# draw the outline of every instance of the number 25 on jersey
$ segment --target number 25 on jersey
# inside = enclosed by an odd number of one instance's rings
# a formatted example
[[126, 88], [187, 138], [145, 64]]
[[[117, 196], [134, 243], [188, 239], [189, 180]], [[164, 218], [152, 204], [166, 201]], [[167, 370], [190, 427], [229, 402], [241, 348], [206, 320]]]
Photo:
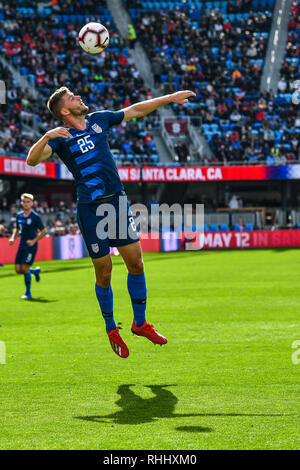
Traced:
[[95, 146], [93, 142], [89, 139], [90, 135], [89, 135], [82, 138], [78, 139], [78, 144], [82, 153], [84, 153], [90, 150], [91, 149], [95, 148]]

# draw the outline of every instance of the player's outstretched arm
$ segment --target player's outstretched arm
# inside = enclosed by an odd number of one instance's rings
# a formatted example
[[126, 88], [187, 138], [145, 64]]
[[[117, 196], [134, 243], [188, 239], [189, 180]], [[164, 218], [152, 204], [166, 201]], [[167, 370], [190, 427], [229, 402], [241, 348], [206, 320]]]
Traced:
[[9, 240], [9, 245], [12, 246], [19, 233], [19, 229], [18, 228], [15, 228], [14, 227], [13, 232]]
[[131, 106], [123, 109], [124, 115], [125, 115], [123, 121], [127, 121], [131, 119], [136, 118], [142, 117], [154, 111], [160, 107], [172, 103], [183, 104], [187, 102], [189, 98], [197, 96], [194, 92], [187, 90], [181, 91], [171, 94], [149, 100], [138, 103]]
[[35, 166], [50, 157], [52, 153], [52, 149], [48, 143], [50, 139], [59, 138], [71, 138], [72, 136], [66, 128], [62, 127], [58, 127], [49, 131], [34, 144], [30, 149], [26, 160], [27, 164], [31, 166]]

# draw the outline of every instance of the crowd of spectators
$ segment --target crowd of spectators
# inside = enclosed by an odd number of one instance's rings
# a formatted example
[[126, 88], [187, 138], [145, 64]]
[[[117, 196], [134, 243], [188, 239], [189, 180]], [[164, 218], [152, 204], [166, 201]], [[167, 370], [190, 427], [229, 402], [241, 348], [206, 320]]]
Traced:
[[[258, 101], [252, 99], [249, 104], [245, 101], [236, 103], [236, 108], [230, 112], [227, 118], [219, 121], [219, 127], [221, 131], [213, 135], [210, 142], [211, 147], [217, 159], [225, 163], [230, 161], [251, 162], [253, 163], [263, 161], [270, 165], [285, 164], [288, 162], [300, 161], [299, 132], [300, 124], [300, 114], [291, 103], [286, 106], [281, 97], [275, 95], [272, 91], [265, 91], [260, 94]], [[205, 129], [205, 124], [201, 126]]]
[[[137, 39], [141, 41], [151, 61], [155, 82], [163, 94], [182, 89], [196, 90], [197, 97], [185, 105], [174, 105], [174, 110], [178, 117], [189, 116], [193, 124], [200, 128], [207, 139], [214, 154], [212, 159], [204, 158], [202, 163], [263, 162], [270, 164], [281, 164], [300, 160], [299, 132], [300, 114], [290, 100], [294, 82], [299, 75], [299, 0], [293, 0], [287, 48], [277, 90], [259, 92], [261, 76], [272, 19], [273, 0], [230, 0], [218, 3], [218, 9], [213, 2], [184, 0], [171, 10], [170, 2], [156, 1], [155, 8], [149, 8], [150, 3], [142, 0], [124, 0], [134, 21]], [[42, 106], [18, 88], [9, 71], [0, 64], [0, 70], [9, 84], [6, 111], [0, 114], [0, 151], [24, 156], [35, 139], [22, 133], [22, 122], [27, 121], [30, 126], [33, 114], [41, 133], [59, 124], [52, 119], [46, 107], [47, 98], [54, 88], [65, 84], [83, 97], [92, 111], [99, 109], [118, 109], [151, 97], [151, 91], [146, 87], [128, 52], [128, 43], [118, 34], [104, 0], [95, 3], [89, 0], [53, 0], [46, 3], [33, 4], [24, 0], [12, 0], [8, 5], [0, 7], [0, 43], [7, 57], [39, 91], [45, 100]], [[110, 142], [118, 166], [158, 163], [157, 151], [144, 120], [137, 120], [124, 124], [111, 131]], [[104, 22], [110, 31], [110, 47], [100, 55], [94, 56], [84, 53], [77, 44], [77, 33], [82, 25], [91, 20]], [[160, 127], [159, 118], [155, 115], [149, 119], [151, 127]], [[186, 150], [177, 148], [178, 161], [185, 161]]]
[[22, 92], [21, 88], [16, 83], [9, 69], [0, 62], [0, 76], [5, 84], [6, 90], [6, 104], [2, 104], [0, 110], [0, 154], [11, 154], [25, 157], [27, 150], [32, 144], [34, 139], [22, 131], [22, 120], [25, 119], [28, 123], [30, 125], [32, 118], [32, 114], [35, 104], [29, 96], [27, 92]]
[[[127, 0], [126, 4], [134, 17], [138, 36], [142, 41], [152, 62], [156, 84], [161, 87], [162, 93], [179, 89], [191, 89], [196, 91], [197, 97], [193, 101], [181, 106], [174, 105], [174, 111], [180, 117], [189, 116], [193, 124], [200, 128], [209, 142], [214, 155], [210, 160], [205, 156], [203, 163], [216, 163], [245, 162], [254, 163], [263, 161], [270, 165], [296, 161], [300, 161], [299, 131], [300, 125], [300, 114], [292, 103], [290, 96], [282, 95], [283, 89], [259, 92], [262, 69], [264, 61], [272, 18], [272, 14], [259, 6], [256, 1], [256, 11], [252, 10], [254, 3], [246, 0], [222, 2], [225, 9], [221, 11], [214, 7], [212, 2], [202, 2], [202, 10], [191, 2], [186, 1], [174, 9], [163, 8], [152, 11], [146, 6], [149, 2], [138, 0]], [[294, 1], [292, 8], [292, 15], [287, 53], [299, 57], [299, 1]], [[284, 62], [282, 70], [295, 71], [295, 63], [299, 64], [299, 58]], [[290, 86], [296, 76], [294, 72], [289, 75]]]
[[278, 85], [278, 91], [281, 93], [292, 93], [295, 91], [294, 82], [299, 79], [300, 65], [299, 61], [300, 57], [300, 0], [294, 0], [291, 7], [290, 20], [288, 24], [288, 38], [284, 60], [280, 71], [281, 75]]
[[238, 87], [245, 91], [255, 92], [259, 87], [261, 71], [267, 43], [268, 32], [271, 24], [271, 14], [251, 12], [240, 18], [237, 24], [225, 18], [220, 11], [211, 9], [208, 13], [199, 13], [199, 17], [191, 21], [192, 14], [181, 7], [177, 6], [174, 10], [161, 10], [149, 11], [145, 8], [137, 9], [135, 20], [138, 36], [141, 40], [153, 64], [156, 82], [165, 83], [162, 89], [176, 88], [196, 88], [200, 94], [202, 84], [209, 83], [218, 92], [227, 87], [231, 88]]
[[[33, 112], [40, 134], [60, 124], [53, 119], [46, 107], [47, 99], [54, 89], [66, 84], [76, 93], [81, 95], [92, 111], [106, 109], [118, 110], [139, 101], [151, 98], [151, 91], [146, 87], [127, 50], [127, 42], [118, 33], [104, 1], [94, 2], [86, 1], [72, 2], [68, 0], [61, 0], [49, 2], [41, 9], [41, 3], [26, 2], [21, 0], [14, 0], [0, 9], [0, 45], [6, 57], [39, 92], [43, 96], [44, 104], [31, 102], [27, 94], [22, 94], [17, 87], [11, 90], [8, 106], [2, 120], [12, 128], [12, 132], [19, 132], [21, 118], [29, 120]], [[124, 125], [114, 131], [111, 137], [111, 147], [121, 150], [121, 162], [132, 151], [127, 144], [139, 150], [138, 157], [144, 154], [144, 159], [151, 161], [153, 154], [158, 159], [155, 145], [146, 129], [141, 127], [137, 122], [132, 122], [130, 126]], [[93, 55], [83, 52], [77, 43], [77, 34], [83, 24], [90, 21], [103, 22], [110, 32], [110, 47], [99, 55]], [[5, 142], [0, 142], [0, 147], [5, 151], [20, 153], [24, 156], [32, 143], [30, 139], [24, 139], [21, 146], [18, 141], [11, 147]], [[16, 112], [19, 126], [15, 122]], [[0, 138], [4, 132], [0, 127]]]

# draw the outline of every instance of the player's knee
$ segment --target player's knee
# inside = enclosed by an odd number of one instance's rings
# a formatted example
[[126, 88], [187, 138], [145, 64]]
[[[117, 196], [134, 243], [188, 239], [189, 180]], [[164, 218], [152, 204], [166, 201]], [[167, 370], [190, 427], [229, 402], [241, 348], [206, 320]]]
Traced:
[[108, 288], [111, 282], [111, 271], [103, 271], [103, 272], [96, 274], [96, 280], [97, 284], [104, 288]]
[[137, 259], [133, 261], [129, 264], [128, 269], [129, 273], [135, 275], [142, 274], [144, 271], [144, 264], [142, 258], [137, 258]]
[[15, 266], [15, 270], [17, 274], [23, 274], [22, 267], [20, 266]]
[[96, 279], [97, 284], [104, 288], [108, 288], [110, 284], [111, 280], [112, 267], [110, 263], [106, 264], [108, 265], [103, 266], [100, 268], [98, 267], [95, 269]]

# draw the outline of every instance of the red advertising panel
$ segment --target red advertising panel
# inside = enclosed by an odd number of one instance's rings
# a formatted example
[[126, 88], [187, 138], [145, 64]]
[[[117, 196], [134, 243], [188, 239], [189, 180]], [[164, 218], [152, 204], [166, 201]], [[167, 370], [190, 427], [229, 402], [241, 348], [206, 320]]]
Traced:
[[117, 167], [118, 171], [121, 181], [126, 182], [137, 182], [141, 180], [141, 169], [138, 167]]
[[53, 238], [51, 237], [45, 237], [40, 241], [38, 243], [38, 249], [37, 254], [35, 260], [38, 261], [43, 261], [52, 260], [53, 258]]
[[152, 233], [151, 235], [151, 239], [149, 234], [146, 234], [140, 233], [139, 236], [142, 249], [143, 252], [159, 252], [160, 250], [160, 244], [159, 233], [156, 234]]
[[[200, 235], [199, 244], [203, 249], [236, 249], [259, 248], [297, 247], [300, 246], [300, 230], [259, 230], [261, 231], [221, 232], [207, 232]], [[195, 245], [191, 244], [191, 249], [196, 249]], [[182, 242], [184, 239], [184, 233], [182, 236]], [[189, 249], [188, 243], [185, 249]]]
[[56, 178], [56, 170], [57, 164], [52, 162], [43, 162], [38, 165], [34, 167], [30, 166], [26, 164], [26, 160], [22, 159], [7, 157], [0, 156], [0, 174], [15, 175], [37, 177]]
[[174, 182], [197, 181], [203, 182], [231, 180], [256, 180], [267, 179], [266, 176], [265, 166], [256, 166], [242, 166], [222, 167], [218, 166], [200, 167], [143, 167], [143, 180], [150, 182]]
[[13, 246], [9, 246], [9, 238], [4, 237], [6, 238], [0, 238], [0, 264], [7, 264], [14, 263], [19, 243], [18, 244], [18, 240], [16, 241], [15, 242]]
[[[201, 166], [181, 167], [177, 166], [167, 167], [160, 166], [139, 168], [141, 167], [118, 167], [119, 176], [123, 182], [138, 182], [142, 179], [147, 182], [185, 182], [189, 181], [210, 182], [242, 180], [270, 180], [300, 179], [300, 164], [287, 165], [269, 166], [264, 165], [220, 166]], [[50, 178], [66, 179], [69, 180], [73, 178], [65, 166], [54, 162], [43, 162], [34, 167], [28, 166], [24, 159], [0, 156], [0, 174], [28, 176]]]
[[[19, 239], [16, 240], [13, 246], [9, 246], [9, 238], [0, 238], [0, 264], [7, 264], [14, 263], [19, 244]], [[38, 249], [37, 254], [35, 260], [40, 261], [53, 260], [52, 237], [44, 237], [38, 244]]]
[[204, 166], [178, 167], [180, 166], [165, 167], [161, 166], [151, 167], [146, 166], [141, 170], [137, 167], [119, 167], [118, 170], [122, 181], [129, 182], [133, 182], [140, 181], [141, 175], [144, 181], [151, 182], [184, 182], [191, 181], [208, 182], [248, 180], [270, 180], [275, 179], [279, 180], [294, 179], [300, 179], [300, 164], [282, 165], [275, 166], [257, 165], [225, 166]]

